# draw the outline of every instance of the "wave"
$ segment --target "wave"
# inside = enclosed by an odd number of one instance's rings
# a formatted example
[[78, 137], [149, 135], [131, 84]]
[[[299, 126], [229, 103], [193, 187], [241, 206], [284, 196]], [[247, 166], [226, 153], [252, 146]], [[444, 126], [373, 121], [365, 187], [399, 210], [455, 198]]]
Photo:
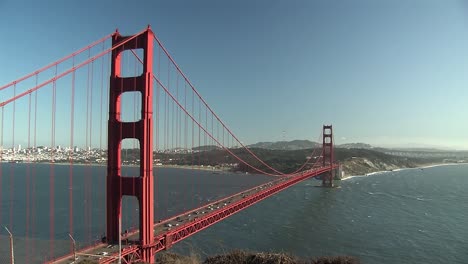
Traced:
[[408, 170], [423, 169], [438, 167], [447, 166], [467, 165], [468, 163], [442, 163], [438, 164], [434, 164], [422, 166], [411, 168], [401, 168], [393, 170], [393, 171], [397, 172], [398, 171]]
[[380, 192], [374, 192], [376, 193], [370, 192], [367, 193], [370, 195], [388, 195], [388, 194]]
[[404, 194], [400, 194], [402, 195], [397, 195], [403, 198], [412, 199], [412, 200], [425, 201], [430, 201], [433, 199], [424, 198], [421, 196], [416, 196]]
[[370, 176], [380, 174], [390, 172], [388, 171], [376, 171], [378, 172], [374, 172], [366, 174], [368, 176]]
[[417, 197], [416, 199], [419, 201], [430, 201], [433, 199], [421, 198]]
[[436, 167], [447, 166], [464, 165], [468, 164], [468, 163], [445, 163], [441, 164], [435, 164], [419, 167], [417, 168], [431, 168]]
[[374, 195], [385, 196], [393, 199], [397, 199], [397, 197], [389, 193], [382, 192], [378, 192], [372, 193], [374, 192], [368, 192], [369, 195]]
[[371, 176], [382, 174], [390, 173], [392, 171], [378, 171], [374, 172], [368, 173], [364, 175], [356, 175], [348, 176], [340, 180], [342, 180], [343, 181], [355, 178], [359, 178]]
[[367, 177], [366, 175], [357, 175], [355, 176], [348, 176], [346, 177], [341, 179], [341, 181], [344, 181], [349, 180], [354, 178], [358, 178]]

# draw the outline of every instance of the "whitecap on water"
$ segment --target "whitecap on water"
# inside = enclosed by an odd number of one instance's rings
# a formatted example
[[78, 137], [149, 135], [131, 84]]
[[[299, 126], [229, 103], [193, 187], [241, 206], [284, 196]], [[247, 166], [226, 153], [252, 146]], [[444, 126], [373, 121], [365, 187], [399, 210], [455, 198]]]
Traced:
[[349, 176], [345, 178], [341, 179], [341, 181], [344, 181], [349, 180], [355, 178], [368, 177], [365, 175], [358, 175], [354, 176]]
[[433, 199], [431, 199], [421, 198], [417, 197], [416, 199], [419, 201], [429, 201]]

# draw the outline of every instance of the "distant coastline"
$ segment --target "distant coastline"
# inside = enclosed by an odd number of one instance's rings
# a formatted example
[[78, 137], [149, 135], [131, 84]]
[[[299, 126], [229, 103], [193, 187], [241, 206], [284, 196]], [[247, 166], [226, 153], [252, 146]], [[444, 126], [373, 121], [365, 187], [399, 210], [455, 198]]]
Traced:
[[[365, 177], [375, 175], [413, 169], [423, 169], [444, 166], [450, 166], [468, 164], [467, 162], [453, 163], [440, 163], [414, 164], [410, 164], [413, 166], [397, 166], [393, 164], [389, 166], [386, 163], [383, 167], [392, 167], [389, 169], [382, 169], [381, 163], [379, 167], [371, 163], [373, 166], [368, 166], [364, 168], [360, 167], [354, 168], [351, 171], [350, 175], [346, 175], [350, 171], [346, 169], [351, 166], [349, 160], [342, 162], [345, 176], [340, 180], [345, 180], [357, 177]], [[225, 167], [205, 165], [172, 165], [168, 164], [162, 165], [158, 165], [154, 164], [152, 169], [156, 170], [159, 168], [168, 168], [190, 170], [196, 170], [209, 171], [219, 173], [225, 172], [238, 173], [242, 171], [235, 171], [230, 167]], [[104, 167], [108, 165], [105, 163], [98, 163], [94, 162], [90, 163], [77, 162], [79, 163], [59, 162], [52, 162], [48, 161], [32, 162], [22, 161], [17, 163], [11, 163], [14, 164], [31, 164], [29, 165], [38, 164], [50, 165], [67, 166], [99, 166]], [[123, 164], [122, 167], [140, 167], [136, 164]], [[6, 164], [11, 162], [3, 160], [0, 164]]]
[[[200, 170], [220, 172], [230, 172], [230, 168], [226, 167], [219, 167], [199, 165], [171, 165], [167, 164], [165, 165], [153, 165], [153, 169], [162, 168], [173, 168], [177, 169], [196, 170]], [[55, 162], [46, 161], [42, 162], [28, 162], [23, 161], [16, 163], [12, 164], [38, 164], [51, 165], [68, 166], [72, 165], [73, 166], [100, 166], [104, 167], [108, 165], [105, 163], [85, 163]], [[139, 165], [133, 164], [125, 164], [121, 167], [139, 167]], [[3, 160], [5, 161], [0, 161], [0, 163], [4, 163], [6, 164], [11, 162]]]
[[438, 167], [446, 166], [467, 165], [468, 163], [430, 163], [432, 164], [427, 164], [415, 167], [406, 167], [398, 168], [390, 170], [385, 170], [375, 171], [359, 175], [351, 175], [343, 177], [341, 180], [347, 180], [352, 178], [361, 177], [365, 177], [382, 174], [389, 174], [387, 173], [402, 171], [407, 170], [424, 169]]

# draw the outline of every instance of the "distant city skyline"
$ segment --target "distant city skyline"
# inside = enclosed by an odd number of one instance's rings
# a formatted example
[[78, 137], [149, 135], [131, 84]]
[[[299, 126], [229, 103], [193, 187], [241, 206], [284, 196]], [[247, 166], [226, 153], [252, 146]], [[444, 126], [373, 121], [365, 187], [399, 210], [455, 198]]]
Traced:
[[[136, 4], [129, 4], [124, 1], [75, 2], [53, 1], [46, 4], [35, 1], [0, 1], [0, 22], [6, 26], [0, 28], [0, 34], [6, 37], [0, 55], [0, 85], [10, 82], [113, 32], [117, 27], [123, 35], [136, 33], [150, 24], [195, 86], [214, 110], [244, 143], [301, 139], [317, 141], [322, 124], [333, 124], [336, 144], [360, 142], [383, 147], [428, 147], [468, 150], [468, 76], [468, 3], [461, 1], [414, 0], [372, 1], [368, 0], [346, 1], [246, 1], [224, 2], [203, 0], [190, 2], [174, 1], [141, 1]], [[38, 133], [38, 146], [47, 143], [50, 138], [49, 133]], [[107, 143], [95, 136], [91, 145], [106, 147]], [[28, 144], [27, 139], [18, 137], [14, 142], [25, 148]], [[3, 146], [11, 147], [11, 137], [5, 137]], [[67, 146], [68, 142], [62, 142], [58, 132], [57, 145]], [[81, 147], [86, 145], [84, 141], [73, 144]], [[20, 131], [26, 127], [16, 127]]]
[[[356, 144], [367, 144], [373, 147], [379, 147], [393, 149], [403, 149], [407, 148], [410, 149], [436, 149], [444, 151], [468, 151], [468, 149], [458, 148], [457, 146], [443, 145], [434, 144], [416, 143], [411, 143], [385, 144], [373, 144], [366, 142], [358, 142], [338, 141], [337, 144], [335, 140], [335, 145]], [[88, 149], [88, 150], [95, 149], [100, 149], [107, 150], [107, 145], [99, 147], [100, 146], [95, 146], [75, 145], [72, 147], [65, 145], [55, 145], [54, 148], [63, 150], [65, 151], [72, 150], [76, 151]], [[14, 146], [7, 144], [3, 146], [0, 145], [0, 150], [5, 149], [14, 149], [18, 151], [27, 149], [29, 147], [19, 144], [17, 144]], [[253, 145], [257, 143], [266, 142], [274, 142], [283, 141], [285, 140], [272, 141], [264, 140], [266, 141], [262, 141], [245, 144], [248, 145]], [[321, 144], [321, 142], [315, 141], [308, 139], [292, 139], [290, 140], [286, 140], [288, 142], [296, 140], [307, 140]], [[138, 146], [132, 146], [131, 143], [123, 146], [124, 149], [129, 148], [138, 148]], [[45, 143], [44, 145], [38, 145], [35, 147], [43, 147], [52, 148]], [[182, 147], [176, 147], [176, 149], [185, 149]], [[235, 145], [234, 148], [240, 147], [240, 145]], [[30, 146], [29, 148], [35, 148], [34, 146]], [[170, 150], [170, 147], [165, 150]], [[186, 148], [191, 150], [191, 147]], [[158, 150], [164, 150], [163, 148]], [[200, 146], [196, 146], [196, 148]]]

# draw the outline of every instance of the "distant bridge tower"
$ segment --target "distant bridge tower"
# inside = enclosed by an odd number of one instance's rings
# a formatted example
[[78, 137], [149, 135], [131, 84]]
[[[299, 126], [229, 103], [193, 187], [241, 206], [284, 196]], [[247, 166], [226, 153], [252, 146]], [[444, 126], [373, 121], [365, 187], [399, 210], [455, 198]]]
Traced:
[[[124, 195], [137, 197], [139, 204], [139, 235], [140, 257], [143, 262], [154, 263], [154, 257], [149, 246], [154, 240], [153, 226], [154, 222], [154, 194], [152, 134], [153, 126], [152, 108], [153, 102], [153, 83], [152, 79], [153, 73], [153, 33], [149, 27], [145, 32], [130, 40], [134, 36], [121, 36], [116, 31], [112, 41], [113, 46], [123, 41], [129, 41], [112, 51], [109, 102], [108, 139], [108, 156], [106, 196], [107, 200], [106, 238], [108, 243], [118, 243], [121, 238], [120, 222], [122, 210], [122, 199]], [[140, 163], [139, 178], [121, 177], [121, 146], [122, 140], [128, 138], [134, 138], [139, 140], [140, 148]], [[121, 97], [124, 92], [141, 92], [141, 119], [134, 122], [121, 122]], [[121, 77], [121, 55], [124, 50], [143, 49], [143, 72], [140, 76], [126, 77]]]
[[[323, 133], [322, 156], [322, 166], [325, 167], [329, 166], [332, 167], [334, 162], [333, 134], [332, 125], [324, 125], [323, 128]], [[322, 186], [327, 187], [333, 187], [333, 170], [331, 170], [327, 172], [322, 176]]]

